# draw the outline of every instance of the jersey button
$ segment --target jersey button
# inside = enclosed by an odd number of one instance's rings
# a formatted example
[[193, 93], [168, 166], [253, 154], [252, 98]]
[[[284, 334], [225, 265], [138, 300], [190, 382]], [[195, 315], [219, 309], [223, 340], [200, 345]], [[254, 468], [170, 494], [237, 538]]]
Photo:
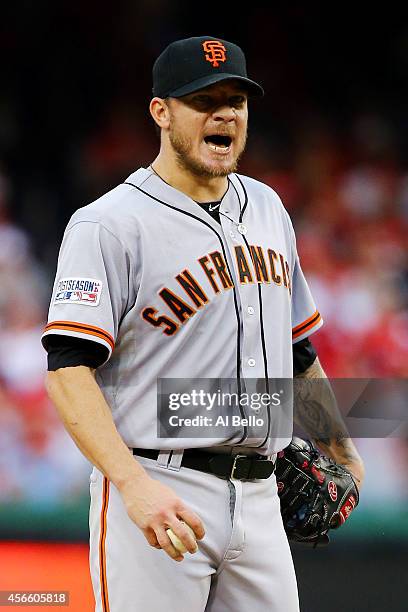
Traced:
[[247, 228], [244, 224], [240, 223], [237, 228], [239, 233], [243, 235], [245, 235], [247, 232]]
[[255, 311], [255, 310], [252, 306], [248, 306], [247, 310], [248, 314], [253, 315]]
[[255, 359], [251, 358], [249, 359], [248, 360], [248, 364], [250, 367], [254, 367], [256, 363]]
[[230, 237], [234, 239], [235, 237], [235, 235], [233, 231], [230, 231]]

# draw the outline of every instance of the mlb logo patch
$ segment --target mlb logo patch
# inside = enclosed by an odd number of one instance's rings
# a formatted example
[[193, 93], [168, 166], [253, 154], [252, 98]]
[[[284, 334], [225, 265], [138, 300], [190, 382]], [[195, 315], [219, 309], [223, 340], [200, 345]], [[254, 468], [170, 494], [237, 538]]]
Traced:
[[54, 305], [70, 303], [80, 305], [97, 306], [99, 303], [102, 290], [102, 282], [99, 280], [87, 278], [64, 278], [58, 280], [54, 301]]

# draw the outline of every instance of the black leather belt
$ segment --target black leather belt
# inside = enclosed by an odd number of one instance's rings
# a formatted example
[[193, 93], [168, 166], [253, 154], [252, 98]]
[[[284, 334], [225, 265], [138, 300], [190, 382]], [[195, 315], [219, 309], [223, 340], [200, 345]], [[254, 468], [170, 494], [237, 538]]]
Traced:
[[[232, 478], [241, 480], [264, 479], [269, 478], [275, 470], [275, 463], [260, 455], [253, 456], [237, 454], [233, 455], [218, 453], [211, 453], [194, 449], [185, 449], [183, 455], [181, 466], [213, 474], [219, 477], [226, 479]], [[160, 450], [133, 448], [133, 454], [157, 460]]]

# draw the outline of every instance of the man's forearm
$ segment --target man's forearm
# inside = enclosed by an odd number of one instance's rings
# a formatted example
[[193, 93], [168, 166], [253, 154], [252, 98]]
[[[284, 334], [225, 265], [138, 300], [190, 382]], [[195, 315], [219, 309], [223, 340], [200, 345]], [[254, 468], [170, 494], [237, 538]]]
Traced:
[[[201, 520], [170, 487], [149, 476], [124, 443], [116, 428], [109, 408], [91, 370], [84, 366], [69, 368], [62, 368], [54, 372], [49, 372], [47, 379], [47, 390], [67, 430], [81, 451], [116, 487], [119, 491], [129, 517], [141, 530], [150, 546], [163, 549], [171, 558], [179, 561], [183, 560], [183, 556], [172, 544], [166, 532], [166, 528], [171, 527], [188, 552], [194, 553], [197, 549], [195, 538], [201, 539], [206, 532]], [[184, 520], [194, 531], [194, 537], [182, 526], [180, 519]]]
[[63, 368], [54, 372], [48, 372], [46, 385], [49, 396], [53, 402], [65, 427], [82, 453], [120, 489], [124, 484], [130, 480], [147, 475], [143, 468], [135, 459], [121, 438], [114, 424], [110, 410], [91, 370], [84, 366]]
[[348, 466], [353, 466], [353, 475], [360, 484], [365, 474], [362, 461], [354, 444], [350, 437], [338, 407], [332, 388], [317, 357], [315, 361], [303, 374], [294, 377], [294, 420], [308, 434], [323, 453], [331, 457], [338, 463]]

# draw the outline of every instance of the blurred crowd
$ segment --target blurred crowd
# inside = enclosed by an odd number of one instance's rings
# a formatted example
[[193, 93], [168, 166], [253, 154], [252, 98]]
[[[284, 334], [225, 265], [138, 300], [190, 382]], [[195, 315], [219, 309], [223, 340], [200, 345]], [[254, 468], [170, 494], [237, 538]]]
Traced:
[[[356, 122], [348, 148], [324, 128], [305, 131], [289, 165], [268, 163], [267, 142], [256, 133], [251, 136], [247, 154], [240, 170], [266, 182], [279, 193], [293, 219], [301, 262], [326, 325], [312, 338], [328, 375], [334, 377], [406, 377], [408, 373], [408, 173], [397, 164], [391, 131], [378, 118], [366, 117]], [[43, 385], [46, 368], [46, 355], [40, 344], [40, 336], [45, 320], [55, 264], [35, 256], [35, 234], [15, 223], [13, 217], [14, 185], [4, 172], [0, 179], [0, 499], [29, 499], [38, 504], [54, 502], [83, 488], [89, 468], [68, 438], [46, 396]], [[140, 150], [153, 156], [156, 145], [153, 134], [142, 120], [139, 128], [134, 117], [128, 126], [125, 116], [118, 114], [97, 135], [84, 144], [76, 179], [83, 192], [98, 195], [125, 177]]]
[[47, 366], [46, 355], [39, 341], [46, 317], [50, 281], [39, 263], [33, 256], [31, 242], [28, 233], [13, 223], [10, 214], [10, 204], [12, 200], [12, 186], [5, 176], [0, 176], [0, 406], [0, 504], [8, 501], [21, 502], [30, 502], [36, 506], [48, 510], [60, 501], [67, 500], [75, 493], [83, 493], [85, 483], [89, 473], [88, 465], [76, 449], [61, 424], [55, 410], [47, 399], [44, 387], [44, 379]]
[[[334, 21], [330, 13], [323, 27], [324, 9], [299, 3], [253, 5], [245, 21], [234, 11], [218, 16], [215, 32], [213, 11], [201, 11], [198, 27], [195, 11], [183, 11], [179, 3], [123, 0], [118, 6], [110, 2], [48, 3], [46, 12], [33, 3], [10, 5], [0, 21], [0, 47], [4, 61], [0, 111], [0, 501], [27, 499], [46, 505], [84, 489], [89, 467], [64, 431], [43, 390], [46, 356], [40, 343], [63, 230], [74, 210], [93, 200], [154, 159], [158, 143], [148, 112], [152, 61], [171, 39], [207, 33], [235, 41], [246, 50], [250, 76], [264, 84], [266, 99], [251, 102], [248, 147], [240, 165], [240, 172], [262, 180], [277, 191], [293, 219], [301, 262], [325, 325], [312, 337], [323, 366], [330, 377], [408, 377], [408, 124], [406, 120], [408, 26], [394, 11], [370, 11], [371, 28], [367, 28], [365, 11], [360, 21], [341, 11]], [[382, 447], [383, 466], [387, 450]]]
[[325, 130], [310, 132], [295, 154], [293, 167], [284, 172], [265, 171], [260, 177], [277, 190], [293, 217], [301, 262], [317, 305], [325, 321], [324, 327], [313, 337], [328, 375], [334, 377], [406, 377], [408, 373], [408, 170], [399, 165], [395, 135], [385, 120], [375, 116], [364, 116], [356, 120], [349, 133], [350, 140], [346, 145]]

